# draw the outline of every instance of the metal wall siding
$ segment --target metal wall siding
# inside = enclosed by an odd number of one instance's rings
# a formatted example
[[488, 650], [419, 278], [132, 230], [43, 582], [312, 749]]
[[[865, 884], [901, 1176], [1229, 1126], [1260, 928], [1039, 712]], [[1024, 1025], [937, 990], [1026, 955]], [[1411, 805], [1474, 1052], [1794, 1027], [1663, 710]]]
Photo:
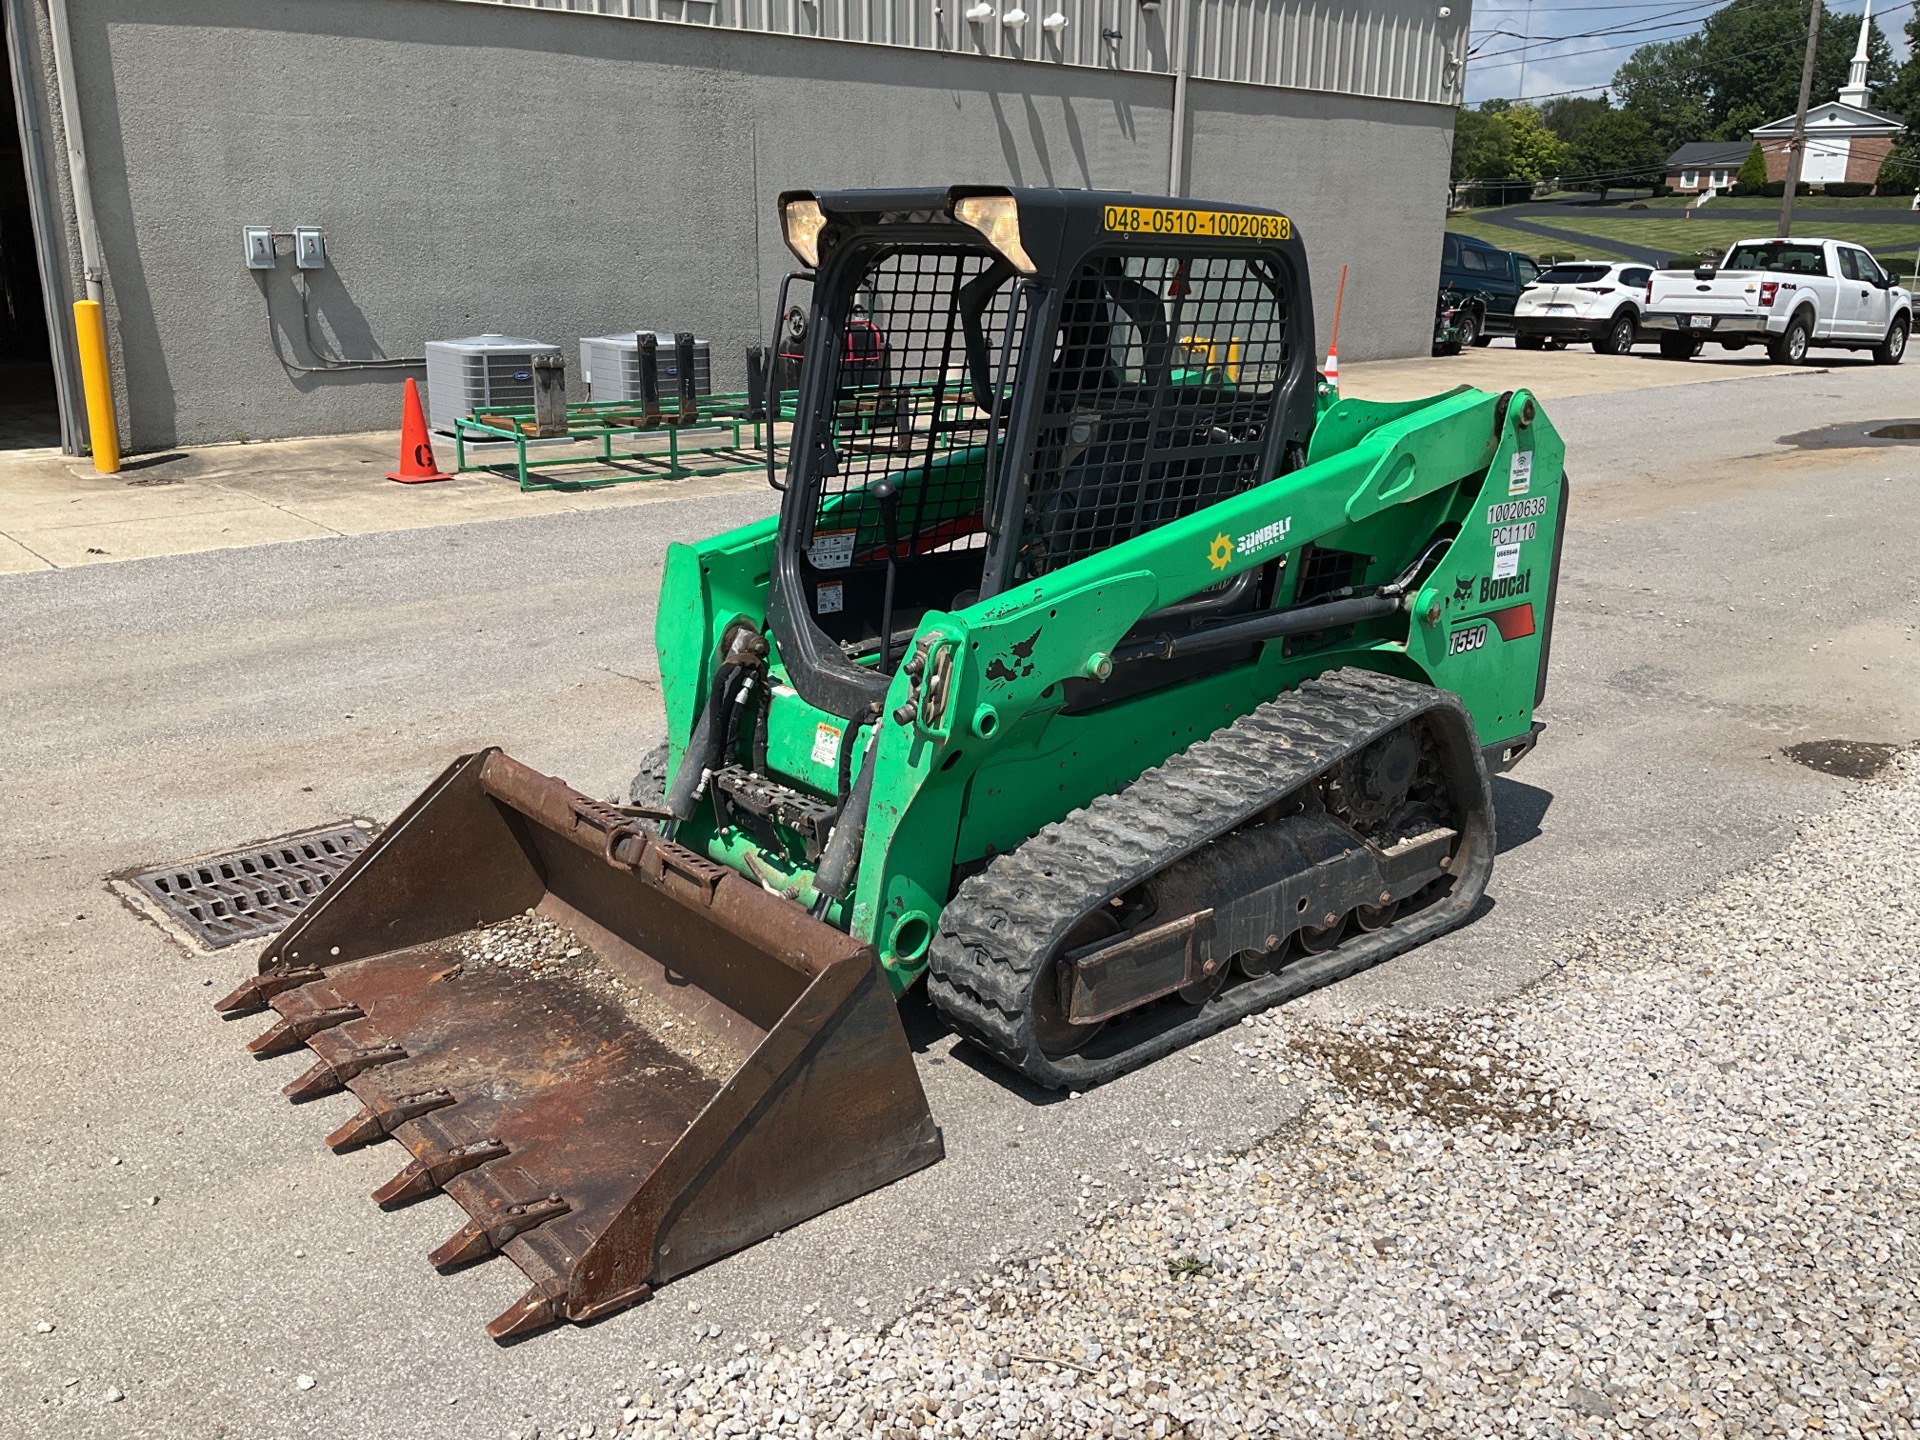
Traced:
[[[1150, 12], [1133, 0], [988, 0], [994, 13], [977, 23], [964, 18], [976, 0], [460, 0], [871, 44], [1134, 72], [1171, 74], [1179, 49], [1169, 28], [1188, 23], [1188, 70], [1197, 78], [1439, 104], [1458, 103], [1449, 62], [1463, 50], [1470, 6], [1441, 21], [1437, 5], [1419, 0], [1166, 0]], [[1025, 25], [1011, 30], [1001, 20], [1017, 8], [1026, 13]], [[1068, 22], [1063, 30], [1047, 31], [1042, 22], [1056, 12]]]

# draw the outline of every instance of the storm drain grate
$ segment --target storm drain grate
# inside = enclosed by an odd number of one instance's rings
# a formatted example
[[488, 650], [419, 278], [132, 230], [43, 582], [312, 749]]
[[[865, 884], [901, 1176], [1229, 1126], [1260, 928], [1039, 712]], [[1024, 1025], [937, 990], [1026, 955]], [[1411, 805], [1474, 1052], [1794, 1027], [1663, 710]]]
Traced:
[[279, 931], [292, 921], [371, 842], [371, 827], [362, 823], [301, 833], [222, 855], [144, 871], [130, 877], [132, 884], [207, 947], [219, 948]]

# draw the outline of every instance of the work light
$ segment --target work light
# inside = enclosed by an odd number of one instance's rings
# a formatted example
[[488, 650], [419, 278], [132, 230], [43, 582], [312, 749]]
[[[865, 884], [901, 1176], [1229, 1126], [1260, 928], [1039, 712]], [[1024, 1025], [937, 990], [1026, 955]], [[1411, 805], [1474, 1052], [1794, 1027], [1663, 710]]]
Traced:
[[965, 195], [952, 203], [952, 213], [955, 219], [983, 234], [993, 248], [1022, 274], [1034, 275], [1038, 268], [1023, 247], [1015, 197], [1006, 194]]

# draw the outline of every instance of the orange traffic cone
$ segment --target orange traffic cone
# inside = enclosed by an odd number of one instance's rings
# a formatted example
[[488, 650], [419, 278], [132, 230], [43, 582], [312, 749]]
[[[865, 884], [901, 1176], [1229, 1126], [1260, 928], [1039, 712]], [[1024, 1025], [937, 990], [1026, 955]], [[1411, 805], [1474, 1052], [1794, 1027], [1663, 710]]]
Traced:
[[1344, 290], [1348, 267], [1343, 263], [1340, 275], [1328, 355], [1322, 379], [1337, 393], [1339, 388], [1339, 366], [1337, 348], [1339, 327], [1344, 298]]
[[425, 418], [416, 382], [410, 375], [405, 382], [399, 471], [388, 473], [388, 480], [409, 484], [454, 479], [451, 474], [439, 470], [432, 451]]

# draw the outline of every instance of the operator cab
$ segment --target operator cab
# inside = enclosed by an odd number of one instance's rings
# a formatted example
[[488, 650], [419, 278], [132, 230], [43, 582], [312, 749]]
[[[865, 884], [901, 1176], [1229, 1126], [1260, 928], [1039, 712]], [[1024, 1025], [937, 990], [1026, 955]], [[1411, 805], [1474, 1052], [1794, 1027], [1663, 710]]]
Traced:
[[[880, 697], [925, 613], [959, 609], [1111, 547], [1264, 481], [1296, 462], [1314, 418], [1313, 328], [1299, 244], [1285, 216], [1239, 214], [1265, 234], [1228, 237], [1144, 234], [1151, 225], [1208, 224], [1215, 214], [1177, 202], [1089, 192], [962, 189], [788, 194], [780, 202], [788, 241], [816, 282], [806, 333], [840, 342], [810, 345], [800, 375], [769, 618], [793, 685], [813, 704], [851, 719]], [[1202, 609], [1252, 598], [1245, 583], [1202, 598]]]

